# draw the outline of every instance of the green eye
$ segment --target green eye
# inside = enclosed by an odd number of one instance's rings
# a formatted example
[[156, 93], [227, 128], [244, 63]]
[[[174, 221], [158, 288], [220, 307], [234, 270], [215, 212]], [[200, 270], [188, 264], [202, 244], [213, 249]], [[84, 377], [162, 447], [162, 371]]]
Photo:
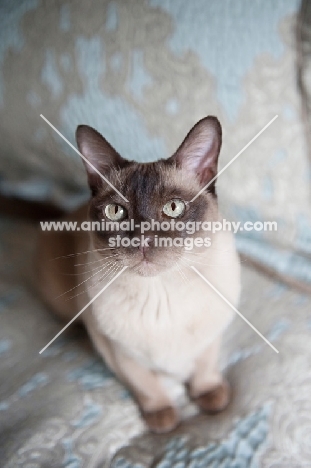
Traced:
[[116, 204], [108, 204], [105, 208], [105, 214], [110, 220], [117, 221], [123, 219], [124, 219], [127, 214], [127, 212], [125, 208], [120, 205]]
[[164, 205], [163, 210], [164, 214], [165, 214], [170, 217], [175, 218], [181, 217], [184, 213], [185, 209], [185, 203], [179, 199], [172, 199]]

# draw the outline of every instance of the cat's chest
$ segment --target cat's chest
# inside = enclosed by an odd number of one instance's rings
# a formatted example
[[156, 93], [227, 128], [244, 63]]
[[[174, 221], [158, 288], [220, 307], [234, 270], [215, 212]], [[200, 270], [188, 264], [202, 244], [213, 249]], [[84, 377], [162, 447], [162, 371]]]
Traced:
[[173, 282], [163, 283], [159, 281], [124, 283], [113, 284], [108, 294], [99, 297], [93, 307], [93, 314], [101, 331], [126, 352], [149, 367], [169, 370], [171, 372], [175, 371], [180, 374], [188, 366], [192, 365], [193, 359], [215, 338], [228, 322], [230, 314], [217, 299], [215, 296], [211, 295], [201, 282], [193, 282], [187, 285]]
[[142, 282], [142, 284], [133, 282], [128, 284], [113, 285], [110, 289], [108, 294], [99, 298], [93, 308], [98, 321], [108, 335], [116, 337], [120, 333], [129, 333], [134, 337], [135, 333], [141, 336], [143, 331], [149, 335], [163, 334], [174, 329], [176, 333], [179, 329], [185, 330], [198, 319], [201, 313], [198, 309], [203, 308], [202, 299], [198, 300], [199, 291], [181, 289], [170, 284], [167, 285], [150, 281], [149, 284]]

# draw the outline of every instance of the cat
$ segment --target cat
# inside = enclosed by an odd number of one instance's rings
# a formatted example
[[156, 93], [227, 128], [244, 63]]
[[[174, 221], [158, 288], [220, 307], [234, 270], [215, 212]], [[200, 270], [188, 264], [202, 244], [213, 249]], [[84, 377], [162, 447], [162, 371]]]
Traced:
[[[219, 368], [219, 353], [223, 332], [232, 320], [234, 312], [189, 266], [194, 265], [236, 308], [240, 292], [240, 266], [231, 231], [210, 232], [211, 247], [195, 247], [190, 251], [181, 246], [156, 247], [156, 237], [177, 238], [205, 238], [206, 232], [200, 230], [190, 235], [183, 231], [170, 230], [144, 233], [148, 240], [147, 246], [111, 247], [111, 235], [131, 238], [141, 234], [139, 223], [150, 220], [161, 221], [175, 219], [181, 221], [216, 221], [221, 219], [218, 209], [215, 180], [222, 139], [221, 125], [216, 117], [208, 116], [199, 121], [190, 131], [175, 153], [170, 158], [148, 163], [139, 163], [124, 159], [94, 128], [84, 125], [77, 127], [76, 138], [79, 151], [90, 164], [85, 165], [91, 196], [89, 203], [65, 219], [100, 221], [104, 219], [135, 220], [135, 230], [127, 232], [42, 232], [39, 244], [39, 280], [45, 299], [62, 318], [70, 319], [103, 288], [104, 281], [111, 278], [126, 265], [126, 270], [103, 292], [81, 316], [94, 346], [115, 375], [126, 385], [136, 400], [142, 416], [151, 432], [162, 433], [174, 429], [180, 421], [178, 410], [164, 383], [166, 376], [184, 385], [190, 398], [209, 414], [225, 409], [230, 399], [230, 387]], [[80, 277], [73, 266], [79, 257], [72, 255], [68, 257], [66, 271], [56, 262], [48, 262], [49, 259], [75, 253], [87, 258]], [[102, 173], [125, 198], [127, 202], [95, 171]], [[64, 300], [66, 291], [76, 293], [71, 301]], [[192, 201], [199, 191], [212, 181], [209, 187]]]

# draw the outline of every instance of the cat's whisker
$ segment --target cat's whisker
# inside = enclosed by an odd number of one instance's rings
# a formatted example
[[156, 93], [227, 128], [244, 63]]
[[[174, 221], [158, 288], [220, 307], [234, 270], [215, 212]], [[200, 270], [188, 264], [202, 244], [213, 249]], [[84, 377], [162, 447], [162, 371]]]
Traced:
[[112, 277], [115, 273], [119, 271], [121, 267], [115, 263], [110, 270], [109, 272], [108, 270], [108, 277]]
[[187, 254], [195, 255], [197, 256], [204, 255], [204, 253], [202, 252], [194, 252], [186, 250], [184, 250], [184, 253]]
[[[90, 289], [94, 287], [102, 281], [105, 277], [110, 275], [111, 273], [111, 271], [110, 270], [115, 268], [115, 264], [112, 262], [106, 265], [109, 266], [108, 270], [99, 278], [97, 282], [92, 285], [90, 285], [89, 284], [88, 289]], [[66, 299], [66, 301], [72, 300], [73, 299], [87, 292], [87, 289], [84, 289], [84, 290]]]
[[109, 247], [107, 248], [106, 248], [90, 250], [82, 252], [74, 253], [62, 256], [56, 257], [50, 260], [51, 261], [58, 260], [56, 259], [68, 258], [82, 255], [90, 253], [97, 252], [105, 250], [115, 250], [117, 249], [113, 247]]
[[89, 288], [91, 288], [95, 286], [100, 282], [107, 278], [109, 279], [113, 277], [116, 272], [120, 271], [120, 267], [114, 262], [110, 267], [105, 273], [104, 275], [100, 277], [98, 281], [93, 285], [89, 286]]
[[184, 283], [184, 279], [180, 272], [179, 267], [178, 269], [177, 265], [175, 265], [177, 273], [178, 273]]
[[100, 266], [92, 268], [93, 269], [88, 270], [84, 270], [77, 273], [63, 273], [63, 275], [68, 276], [80, 276], [86, 273], [89, 273], [94, 272], [99, 269], [103, 267], [105, 261], [103, 261]]
[[187, 285], [187, 279], [182, 271], [182, 270], [178, 264], [176, 264], [177, 271], [182, 279], [185, 285], [186, 283]]
[[224, 266], [226, 265], [211, 263], [207, 263], [201, 262], [193, 259], [187, 258], [184, 254], [183, 260], [186, 261], [189, 266], [193, 263], [194, 263], [207, 266]]
[[182, 270], [182, 267], [186, 268], [186, 265], [185, 264], [181, 264], [180, 267], [181, 270], [183, 275], [184, 275], [185, 279], [189, 281], [189, 278], [185, 272], [185, 271]]
[[106, 276], [105, 274], [104, 279], [107, 275], [108, 278], [112, 276], [116, 272], [120, 270], [120, 267], [115, 263], [113, 263], [106, 273]]
[[[184, 255], [183, 260], [185, 260], [190, 263], [188, 264], [194, 263], [207, 266], [225, 267], [228, 266], [228, 263], [207, 263], [201, 262], [188, 258]], [[245, 260], [237, 262], [241, 264], [245, 262]]]
[[74, 265], [75, 267], [88, 265], [100, 262], [104, 262], [105, 260], [109, 258], [115, 257], [119, 254], [116, 253], [107, 257], [104, 257], [100, 259], [93, 261], [85, 263], [75, 264]]
[[111, 262], [106, 263], [108, 262], [101, 263], [101, 265], [97, 267], [93, 268], [90, 270], [85, 270], [78, 274], [83, 274], [88, 273], [95, 272], [95, 271], [100, 269], [106, 265], [112, 262], [110, 261]]
[[177, 271], [178, 273], [181, 277], [184, 283], [186, 284], [188, 277], [187, 277], [182, 269], [182, 267], [185, 265], [180, 265], [182, 259], [182, 255], [180, 254], [177, 259], [173, 266]]
[[213, 247], [213, 245], [208, 246], [210, 247], [205, 246], [207, 247], [204, 246], [201, 252], [193, 252], [189, 250], [186, 250], [184, 249], [186, 253], [192, 254], [195, 255], [204, 255], [206, 252], [206, 250], [203, 250], [204, 248], [206, 249], [213, 250], [217, 252], [229, 252], [236, 251], [236, 249], [235, 248], [225, 249], [220, 249]]
[[102, 271], [105, 267], [105, 265], [103, 268], [84, 280], [70, 289], [56, 297], [55, 299], [57, 299], [63, 296], [69, 292], [70, 292], [80, 286], [93, 277]]

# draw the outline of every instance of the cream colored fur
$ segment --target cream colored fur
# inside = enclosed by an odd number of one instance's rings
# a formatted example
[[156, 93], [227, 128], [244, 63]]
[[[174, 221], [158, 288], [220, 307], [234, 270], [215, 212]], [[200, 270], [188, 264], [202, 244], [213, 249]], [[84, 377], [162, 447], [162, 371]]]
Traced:
[[[229, 232], [220, 232], [212, 236], [212, 246], [199, 255], [186, 254], [190, 266], [180, 263], [186, 277], [183, 281], [176, 267], [162, 273], [155, 277], [142, 277], [128, 269], [83, 313], [81, 317], [99, 353], [114, 372], [132, 391], [143, 410], [148, 411], [171, 405], [170, 397], [161, 382], [163, 376], [169, 376], [177, 382], [189, 382], [191, 396], [195, 396], [216, 386], [222, 379], [218, 366], [218, 352], [222, 334], [234, 316], [234, 312], [190, 267], [191, 263], [236, 307], [240, 291], [240, 264], [235, 250], [233, 235]], [[100, 281], [96, 286], [97, 277], [87, 283], [89, 286], [88, 297], [84, 294], [77, 296], [73, 301], [55, 300], [55, 296], [65, 291], [71, 284], [61, 270], [57, 272], [57, 262], [52, 268], [47, 268], [48, 257], [64, 251], [64, 235], [56, 232], [48, 234], [49, 240], [41, 243], [40, 263], [42, 270], [40, 277], [41, 287], [48, 302], [68, 321], [104, 286]], [[92, 262], [100, 259], [99, 253], [94, 252], [87, 233], [80, 234], [68, 233], [67, 243], [71, 248], [68, 252], [91, 250], [84, 262]], [[72, 219], [86, 219], [86, 208], [82, 208]], [[70, 262], [77, 262], [76, 256]]]

